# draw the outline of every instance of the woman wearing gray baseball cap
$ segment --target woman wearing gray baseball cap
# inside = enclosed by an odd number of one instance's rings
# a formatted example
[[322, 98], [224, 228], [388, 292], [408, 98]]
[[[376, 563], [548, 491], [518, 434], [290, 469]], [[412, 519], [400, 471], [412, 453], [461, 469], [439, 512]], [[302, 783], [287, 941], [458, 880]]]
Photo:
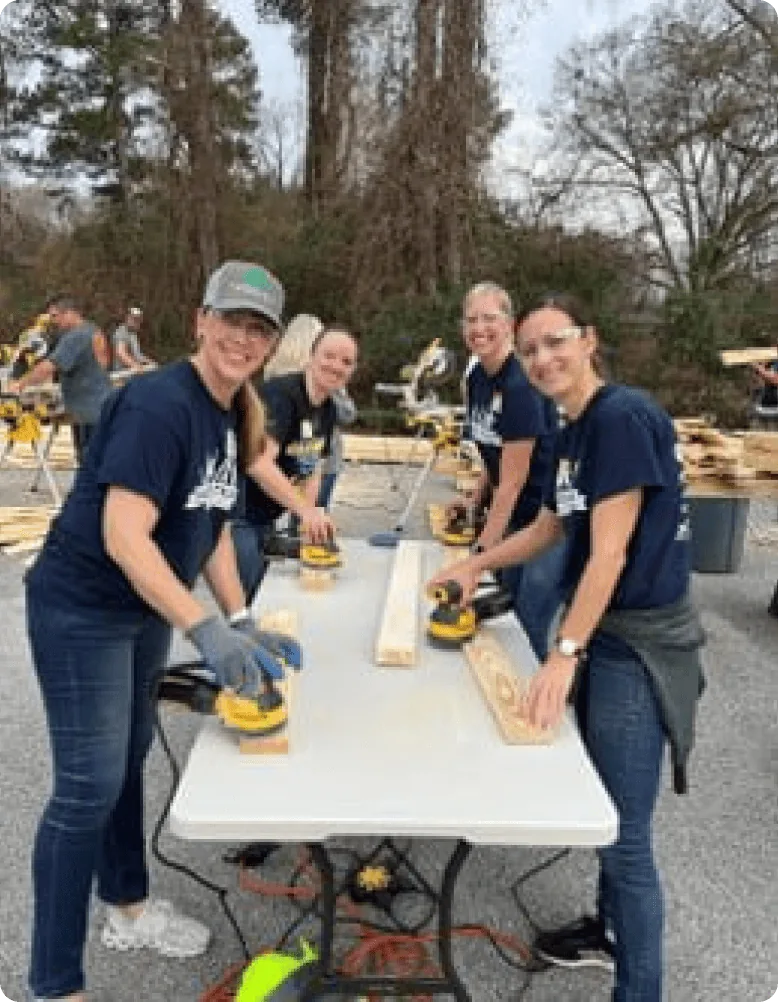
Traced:
[[[186, 958], [204, 952], [210, 933], [199, 921], [182, 916], [169, 902], [150, 897], [144, 847], [143, 764], [153, 736], [153, 684], [166, 664], [173, 626], [186, 633], [219, 683], [244, 693], [256, 692], [260, 667], [272, 673], [282, 670], [249, 616], [238, 574], [229, 524], [237, 505], [239, 473], [252, 465], [264, 448], [264, 412], [250, 381], [271, 354], [280, 336], [283, 289], [276, 278], [259, 265], [230, 261], [211, 275], [195, 324], [195, 354], [130, 382], [107, 400], [73, 488], [26, 580], [29, 639], [46, 712], [53, 762], [53, 790], [43, 812], [33, 848], [34, 906], [29, 998], [86, 1000], [83, 955], [92, 883], [106, 910], [101, 939], [105, 947], [123, 951], [147, 947], [169, 957]], [[222, 611], [210, 615], [191, 591], [201, 573]]]

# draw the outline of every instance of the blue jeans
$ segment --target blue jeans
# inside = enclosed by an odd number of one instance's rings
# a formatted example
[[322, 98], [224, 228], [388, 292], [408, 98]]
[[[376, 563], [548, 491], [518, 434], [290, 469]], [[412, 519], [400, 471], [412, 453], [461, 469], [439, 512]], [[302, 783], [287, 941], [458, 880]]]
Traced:
[[99, 609], [79, 609], [47, 599], [41, 582], [28, 587], [27, 606], [28, 633], [47, 718], [53, 766], [53, 789], [40, 821], [33, 849], [34, 910], [29, 984], [35, 996], [55, 999], [84, 989], [83, 954], [92, 884], [96, 877], [98, 897], [114, 905], [140, 902], [148, 895], [148, 876], [145, 857], [143, 805], [143, 765], [153, 737], [154, 711], [150, 688], [167, 661], [171, 629], [157, 617], [126, 616]]
[[322, 474], [319, 492], [317, 500], [317, 506], [329, 510], [331, 501], [338, 475], [336, 471]]
[[246, 599], [246, 604], [250, 607], [267, 571], [267, 561], [264, 555], [265, 541], [267, 535], [272, 529], [273, 525], [259, 525], [242, 518], [235, 518], [232, 523], [231, 528], [239, 575]]
[[616, 981], [612, 1002], [661, 1002], [663, 965], [663, 895], [652, 849], [652, 820], [662, 767], [665, 739], [659, 708], [647, 672], [639, 658], [622, 643], [595, 635], [576, 695], [576, 710], [582, 736], [589, 754], [619, 813], [619, 831], [616, 843], [598, 850], [600, 865], [597, 912], [615, 936]]
[[94, 423], [88, 424], [74, 422], [71, 427], [71, 432], [78, 466], [82, 464], [89, 444], [94, 434], [96, 426]]
[[548, 637], [553, 620], [562, 602], [560, 583], [565, 561], [566, 544], [562, 541], [525, 564], [506, 568], [499, 572], [500, 584], [514, 594], [514, 611], [528, 638], [530, 645], [539, 661], [545, 660], [548, 652]]

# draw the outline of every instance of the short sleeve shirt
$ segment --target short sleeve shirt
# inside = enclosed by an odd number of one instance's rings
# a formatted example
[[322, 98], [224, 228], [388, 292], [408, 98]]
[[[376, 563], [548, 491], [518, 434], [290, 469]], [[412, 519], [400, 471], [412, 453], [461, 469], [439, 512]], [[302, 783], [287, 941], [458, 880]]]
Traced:
[[671, 418], [645, 393], [625, 386], [607, 385], [599, 390], [579, 417], [567, 424], [556, 436], [554, 465], [555, 475], [548, 484], [545, 502], [562, 520], [568, 541], [563, 588], [570, 596], [580, 580], [591, 552], [592, 510], [603, 499], [637, 489], [643, 490], [643, 505], [628, 549], [626, 565], [617, 584], [610, 607], [614, 609], [656, 608], [675, 602], [687, 591], [690, 571], [690, 529], [688, 505], [683, 492], [683, 468]]
[[63, 333], [47, 358], [55, 365], [59, 375], [64, 409], [79, 423], [96, 424], [103, 404], [112, 391], [112, 385], [108, 376], [95, 357], [92, 342], [96, 329], [92, 324], [85, 323]]
[[[320, 460], [330, 454], [337, 415], [334, 402], [330, 399], [319, 405], [314, 405], [309, 398], [303, 373], [297, 372], [270, 379], [259, 387], [266, 408], [269, 434], [279, 446], [277, 465], [291, 481], [302, 483], [314, 473]], [[265, 525], [272, 523], [285, 509], [264, 492], [254, 480], [246, 478], [246, 519], [256, 524]]]
[[114, 332], [112, 339], [113, 369], [118, 370], [122, 368], [123, 364], [116, 356], [116, 350], [120, 344], [124, 344], [127, 348], [130, 354], [136, 361], [140, 362], [143, 357], [138, 336], [135, 332], [130, 330], [126, 325], [122, 324]]
[[214, 549], [225, 521], [234, 515], [238, 499], [237, 418], [234, 409], [224, 410], [211, 396], [191, 363], [184, 361], [164, 367], [139, 380], [133, 380], [113, 396], [105, 408], [71, 492], [48, 537], [42, 554], [30, 575], [30, 581], [44, 580], [77, 603], [117, 610], [143, 611], [148, 609], [105, 550], [102, 534], [102, 513], [108, 487], [117, 486], [152, 499], [160, 514], [152, 536], [168, 563], [185, 586], [191, 587]]
[[542, 503], [544, 485], [551, 468], [553, 438], [556, 426], [556, 410], [554, 404], [534, 389], [528, 381], [515, 354], [510, 354], [498, 372], [490, 376], [479, 361], [473, 366], [467, 378], [467, 406], [466, 423], [469, 438], [476, 444], [485, 467], [491, 488], [496, 488], [499, 482], [502, 447], [505, 443], [535, 439], [527, 481], [518, 499], [511, 521], [513, 529], [523, 527], [534, 519]]

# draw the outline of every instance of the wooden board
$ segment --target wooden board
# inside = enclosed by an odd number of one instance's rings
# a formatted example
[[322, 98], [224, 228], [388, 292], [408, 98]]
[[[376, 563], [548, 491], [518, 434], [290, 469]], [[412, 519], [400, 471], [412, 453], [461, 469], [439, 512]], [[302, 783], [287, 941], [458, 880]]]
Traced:
[[723, 350], [719, 353], [722, 364], [726, 367], [768, 362], [775, 360], [778, 356], [778, 348], [774, 347], [761, 347], [759, 348], [752, 348]]
[[510, 744], [550, 744], [556, 736], [556, 730], [535, 728], [526, 720], [524, 703], [528, 683], [526, 679], [517, 675], [510, 658], [497, 639], [484, 628], [463, 648], [467, 662], [505, 743]]
[[430, 503], [427, 508], [430, 530], [433, 538], [440, 539], [447, 520], [445, 512], [445, 504]]
[[429, 458], [433, 448], [431, 441], [423, 439], [398, 436], [390, 436], [386, 437], [353, 435], [342, 435], [343, 455], [345, 460], [375, 463], [395, 463], [409, 465], [423, 465]]
[[[242, 754], [263, 755], [288, 754], [290, 749], [290, 725], [293, 709], [293, 695], [297, 672], [287, 668], [285, 680], [275, 683], [285, 700], [288, 718], [286, 725], [282, 730], [265, 736], [242, 737], [239, 740], [239, 749]], [[282, 609], [263, 613], [257, 618], [260, 629], [284, 634], [299, 641], [299, 625], [297, 611]]]
[[380, 666], [413, 667], [417, 660], [419, 601], [421, 582], [421, 545], [412, 541], [401, 541], [397, 546], [375, 650], [376, 664]]
[[322, 591], [330, 589], [335, 584], [336, 573], [334, 569], [314, 568], [308, 567], [301, 565], [299, 571], [299, 578], [301, 589], [309, 591]]

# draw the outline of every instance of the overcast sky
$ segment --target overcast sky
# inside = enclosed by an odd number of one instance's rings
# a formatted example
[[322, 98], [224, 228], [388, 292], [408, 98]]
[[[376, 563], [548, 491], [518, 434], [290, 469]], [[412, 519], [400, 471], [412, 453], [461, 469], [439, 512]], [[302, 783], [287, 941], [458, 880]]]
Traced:
[[[546, 0], [531, 17], [521, 23], [513, 12], [515, 5], [509, 0], [504, 0], [502, 14], [498, 13], [490, 29], [491, 54], [497, 63], [503, 105], [514, 112], [513, 124], [500, 139], [496, 153], [495, 174], [510, 188], [510, 168], [518, 165], [526, 167], [532, 162], [539, 137], [537, 110], [550, 98], [555, 58], [576, 40], [598, 34], [638, 13], [647, 13], [651, 5], [650, 0]], [[283, 103], [297, 120], [297, 134], [303, 135], [303, 85], [299, 65], [292, 52], [288, 26], [258, 26], [253, 0], [219, 0], [221, 6], [252, 44], [260, 71], [263, 101], [273, 103]]]

